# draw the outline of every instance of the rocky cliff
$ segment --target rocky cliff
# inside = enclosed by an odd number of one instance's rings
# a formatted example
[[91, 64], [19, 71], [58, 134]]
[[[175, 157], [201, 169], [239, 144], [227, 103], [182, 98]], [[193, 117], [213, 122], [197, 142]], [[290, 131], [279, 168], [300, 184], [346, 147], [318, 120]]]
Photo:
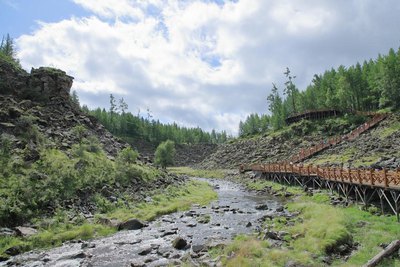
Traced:
[[46, 68], [32, 69], [30, 73], [20, 69], [15, 69], [12, 65], [2, 61], [0, 67], [0, 134], [7, 134], [17, 152], [21, 152], [25, 150], [31, 151], [25, 156], [33, 158], [37, 156], [36, 149], [39, 139], [43, 139], [47, 140], [46, 145], [52, 147], [64, 150], [71, 148], [72, 145], [78, 142], [80, 137], [76, 132], [76, 126], [80, 125], [85, 127], [84, 137], [94, 136], [98, 139], [109, 156], [115, 156], [118, 151], [123, 148], [129, 145], [111, 135], [96, 119], [81, 112], [79, 108], [70, 99], [70, 90], [73, 81], [73, 77], [69, 76], [63, 71], [51, 68]]

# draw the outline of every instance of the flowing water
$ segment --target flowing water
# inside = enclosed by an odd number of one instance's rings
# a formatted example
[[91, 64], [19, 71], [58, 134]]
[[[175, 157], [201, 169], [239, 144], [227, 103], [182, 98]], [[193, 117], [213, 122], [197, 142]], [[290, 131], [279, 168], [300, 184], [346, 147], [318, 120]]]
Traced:
[[[228, 181], [206, 179], [213, 186], [218, 194], [218, 199], [207, 206], [194, 205], [190, 211], [180, 212], [162, 216], [140, 230], [121, 231], [111, 236], [83, 242], [66, 243], [60, 247], [44, 251], [34, 251], [17, 256], [6, 262], [0, 263], [0, 265], [12, 266], [16, 265], [23, 266], [143, 266], [157, 266], [180, 265], [185, 257], [197, 258], [202, 256], [201, 251], [207, 251], [207, 248], [228, 242], [236, 235], [250, 233], [258, 230], [263, 216], [274, 213], [277, 208], [281, 206], [277, 199], [269, 195], [261, 195], [245, 190], [242, 186]], [[175, 249], [172, 244], [178, 236], [187, 241], [187, 246], [183, 249]], [[261, 207], [264, 203], [267, 206]]]

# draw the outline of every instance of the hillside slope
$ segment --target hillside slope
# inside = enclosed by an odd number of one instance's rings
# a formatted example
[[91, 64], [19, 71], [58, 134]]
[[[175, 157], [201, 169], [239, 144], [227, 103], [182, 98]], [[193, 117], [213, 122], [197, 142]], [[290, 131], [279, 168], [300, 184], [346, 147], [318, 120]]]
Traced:
[[65, 210], [89, 217], [106, 205], [110, 208], [119, 203], [126, 203], [147, 197], [148, 191], [182, 181], [177, 177], [142, 162], [128, 144], [110, 134], [95, 118], [82, 113], [77, 105], [69, 98], [73, 79], [63, 71], [51, 68], [33, 69], [28, 73], [0, 60], [0, 226], [15, 226], [39, 217], [51, 216], [58, 210]]
[[316, 165], [331, 166], [356, 167], [368, 167], [393, 169], [400, 168], [400, 114], [391, 114], [391, 115], [372, 129], [362, 134], [354, 140], [341, 143], [334, 147], [328, 149], [305, 161], [307, 163]]
[[[316, 121], [310, 121], [304, 120], [297, 123], [293, 124], [282, 131], [265, 136], [259, 136], [248, 138], [238, 139], [228, 143], [219, 146], [215, 152], [198, 165], [199, 168], [236, 168], [243, 163], [271, 163], [281, 161], [286, 161], [299, 152], [303, 148], [307, 148], [321, 142], [332, 136], [339, 136], [349, 132], [368, 119], [365, 117], [353, 117], [355, 118], [341, 117], [343, 118], [328, 119]], [[321, 152], [310, 159], [306, 160], [307, 163], [320, 164], [340, 165], [363, 166], [368, 167], [370, 166], [392, 168], [398, 168], [400, 161], [399, 157], [400, 135], [400, 120], [399, 115], [392, 115], [385, 120], [353, 141], [345, 141], [334, 147]]]

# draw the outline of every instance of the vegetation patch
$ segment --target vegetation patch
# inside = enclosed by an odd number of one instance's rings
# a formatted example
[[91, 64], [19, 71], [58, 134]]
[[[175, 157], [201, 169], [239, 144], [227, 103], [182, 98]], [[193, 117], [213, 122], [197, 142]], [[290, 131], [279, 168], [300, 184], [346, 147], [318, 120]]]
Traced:
[[396, 121], [387, 127], [374, 131], [373, 135], [378, 137], [382, 140], [387, 138], [389, 137], [396, 132], [400, 131], [400, 122]]
[[[292, 218], [276, 217], [271, 220], [267, 219], [264, 223], [262, 232], [271, 231], [282, 233], [287, 233], [282, 239], [284, 244], [279, 247], [271, 246], [264, 238], [264, 234], [237, 237], [232, 243], [222, 248], [215, 248], [210, 251], [212, 256], [221, 256], [222, 264], [228, 266], [285, 266], [289, 264], [297, 264], [307, 266], [323, 266], [329, 264], [333, 266], [361, 266], [382, 250], [380, 244], [387, 244], [400, 235], [400, 228], [394, 216], [375, 216], [368, 212], [361, 210], [358, 206], [344, 207], [336, 207], [329, 205], [330, 198], [327, 192], [316, 193], [311, 196], [301, 192], [301, 188], [293, 190], [302, 196], [295, 197], [295, 201], [287, 203], [287, 208], [290, 212], [298, 215]], [[274, 190], [282, 190], [282, 185], [266, 181], [258, 182], [245, 181], [250, 188], [261, 190], [272, 186]], [[385, 260], [382, 266], [398, 266], [400, 262], [399, 257]], [[347, 247], [347, 251], [340, 250]]]
[[168, 170], [172, 173], [179, 175], [187, 175], [192, 177], [213, 178], [219, 179], [219, 178], [223, 179], [226, 175], [226, 171], [219, 169], [208, 170], [204, 169], [195, 169], [188, 167], [169, 167]]
[[106, 214], [107, 217], [111, 219], [125, 220], [134, 217], [143, 220], [152, 220], [162, 215], [178, 211], [189, 209], [193, 204], [206, 205], [217, 198], [217, 194], [212, 189], [208, 183], [199, 181], [191, 181], [182, 187], [170, 186], [166, 189], [153, 195], [148, 202], [142, 202], [130, 208], [120, 208]]

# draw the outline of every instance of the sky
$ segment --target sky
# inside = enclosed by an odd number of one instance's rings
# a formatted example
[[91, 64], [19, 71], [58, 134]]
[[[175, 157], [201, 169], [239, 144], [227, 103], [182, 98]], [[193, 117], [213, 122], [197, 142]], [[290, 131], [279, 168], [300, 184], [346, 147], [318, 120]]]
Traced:
[[123, 98], [132, 113], [147, 116], [148, 111], [154, 118], [166, 123], [177, 122], [181, 126], [200, 127], [206, 130], [224, 130], [233, 135], [237, 134], [239, 121], [244, 119], [251, 113], [267, 113], [267, 98], [274, 82], [282, 91], [285, 78], [283, 74], [287, 66], [296, 77], [294, 82], [300, 90], [304, 90], [310, 83], [314, 75], [342, 65], [347, 66], [387, 53], [390, 48], [398, 49], [400, 45], [400, 1], [394, 0], [170, 0], [0, 0], [0, 34], [9, 34], [14, 38], [18, 57], [23, 67], [29, 71], [32, 67], [49, 66], [62, 69], [75, 78], [72, 89], [78, 93], [81, 103], [93, 108], [100, 107], [109, 108], [109, 97], [111, 93], [118, 99]]

